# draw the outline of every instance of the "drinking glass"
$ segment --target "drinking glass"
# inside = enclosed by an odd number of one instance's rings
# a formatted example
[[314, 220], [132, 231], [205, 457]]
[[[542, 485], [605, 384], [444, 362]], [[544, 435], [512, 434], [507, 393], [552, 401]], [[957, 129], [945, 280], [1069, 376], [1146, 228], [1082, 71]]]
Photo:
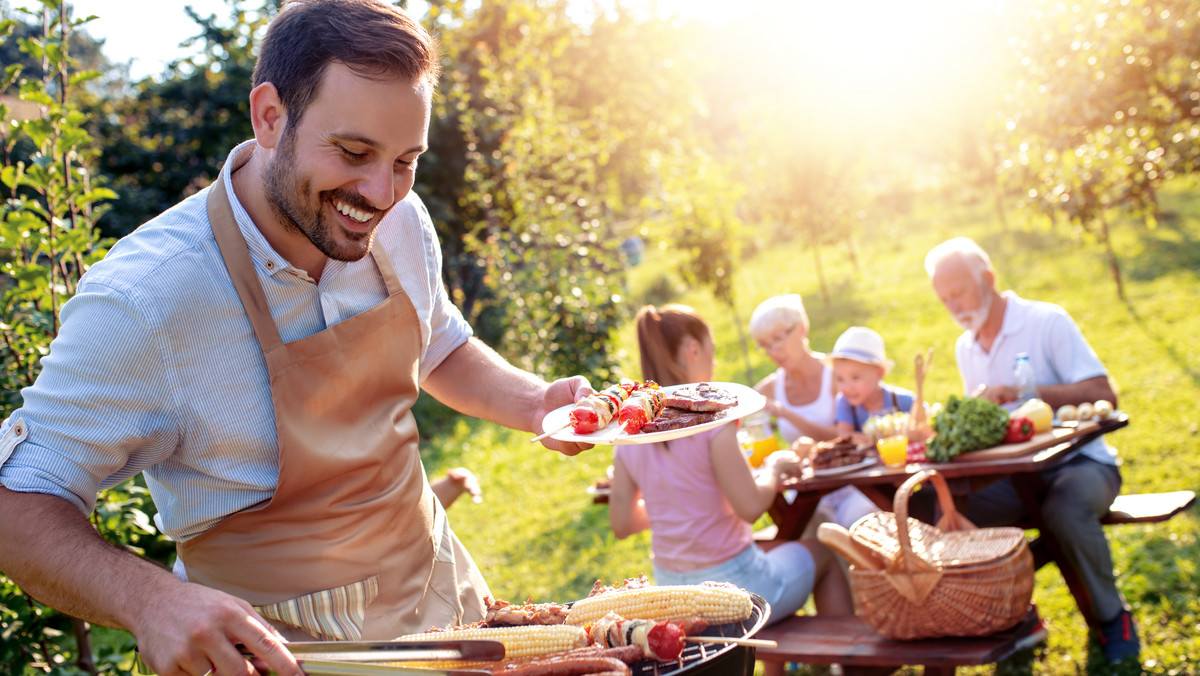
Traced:
[[876, 443], [882, 461], [889, 466], [900, 466], [905, 464], [907, 460], [907, 456], [908, 438], [906, 434], [896, 434], [879, 439]]

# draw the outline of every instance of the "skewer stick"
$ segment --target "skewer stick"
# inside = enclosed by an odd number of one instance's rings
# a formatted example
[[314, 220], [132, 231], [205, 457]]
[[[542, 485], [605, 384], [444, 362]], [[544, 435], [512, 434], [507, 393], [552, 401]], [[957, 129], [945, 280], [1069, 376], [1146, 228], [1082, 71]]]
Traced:
[[628, 418], [626, 421], [619, 426], [615, 433], [612, 434], [610, 438], [605, 441], [606, 444], [610, 444], [614, 443], [617, 438], [621, 436], [622, 433], [624, 433], [629, 422]]
[[557, 429], [546, 432], [531, 439], [529, 443], [534, 443], [542, 440], [543, 439], [558, 433], [566, 429], [572, 425], [572, 423], [568, 421], [566, 424]]
[[730, 644], [766, 648], [777, 648], [777, 642], [772, 640], [713, 636], [689, 636], [684, 639], [691, 642], [712, 643]]

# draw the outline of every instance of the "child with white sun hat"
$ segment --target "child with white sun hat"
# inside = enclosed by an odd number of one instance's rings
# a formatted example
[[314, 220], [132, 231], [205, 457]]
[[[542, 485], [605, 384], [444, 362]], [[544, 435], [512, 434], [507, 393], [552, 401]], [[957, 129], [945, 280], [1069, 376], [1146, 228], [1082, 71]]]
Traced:
[[836, 406], [835, 425], [839, 436], [849, 436], [861, 445], [872, 442], [863, 432], [863, 427], [869, 418], [886, 413], [911, 411], [916, 397], [912, 391], [889, 385], [882, 380], [895, 363], [887, 358], [884, 341], [879, 333], [867, 327], [852, 326], [839, 336], [832, 351], [826, 356], [832, 368], [838, 393]]

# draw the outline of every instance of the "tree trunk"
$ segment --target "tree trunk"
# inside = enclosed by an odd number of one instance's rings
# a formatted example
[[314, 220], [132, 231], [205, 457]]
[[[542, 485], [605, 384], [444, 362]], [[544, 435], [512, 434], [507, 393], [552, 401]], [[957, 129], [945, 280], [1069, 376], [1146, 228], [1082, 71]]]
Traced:
[[1122, 301], [1127, 301], [1123, 288], [1123, 283], [1118, 259], [1112, 244], [1110, 231], [1106, 216], [1102, 212], [1098, 217], [1111, 275], [1116, 285], [1118, 296]]
[[731, 300], [729, 304], [729, 310], [736, 328], [744, 359], [745, 372], [746, 376], [746, 384], [752, 387], [755, 383], [749, 355], [750, 350], [747, 336], [746, 327], [740, 318], [736, 308], [736, 304]]
[[814, 258], [815, 267], [824, 304], [827, 309], [831, 307], [831, 301], [830, 294], [824, 279], [820, 256], [819, 238], [814, 231], [811, 238], [810, 245]]
[[1008, 231], [1008, 226], [1004, 204], [1004, 196], [1003, 187], [998, 177], [993, 171], [992, 184], [992, 188], [994, 203], [994, 209], [1003, 231]]
[[98, 674], [94, 661], [92, 647], [90, 639], [90, 625], [85, 621], [78, 618], [72, 617], [71, 622], [76, 641], [78, 653], [76, 664], [80, 669], [85, 671], [90, 674]]

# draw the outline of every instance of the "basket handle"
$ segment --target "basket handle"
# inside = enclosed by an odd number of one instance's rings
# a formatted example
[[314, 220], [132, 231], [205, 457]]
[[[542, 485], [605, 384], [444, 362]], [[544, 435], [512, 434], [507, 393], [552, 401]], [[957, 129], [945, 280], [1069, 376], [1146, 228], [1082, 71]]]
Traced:
[[943, 573], [941, 569], [922, 558], [913, 551], [908, 526], [908, 501], [918, 486], [927, 481], [933, 481], [943, 511], [947, 516], [946, 521], [953, 524], [958, 522], [958, 515], [945, 478], [934, 469], [920, 471], [908, 478], [895, 494], [894, 503], [894, 515], [901, 556], [890, 565], [886, 573], [889, 583], [902, 595], [912, 602], [918, 604], [922, 603], [939, 583]]
[[[908, 478], [895, 493], [893, 509], [897, 525], [899, 542], [902, 552], [911, 552], [911, 544], [907, 527], [908, 511], [908, 503], [912, 493], [922, 484], [932, 480], [943, 516], [939, 522], [938, 527], [945, 531], [967, 530], [973, 528], [972, 524], [959, 514], [945, 478], [935, 469], [927, 469], [916, 473]], [[905, 523], [904, 527], [898, 526]]]

